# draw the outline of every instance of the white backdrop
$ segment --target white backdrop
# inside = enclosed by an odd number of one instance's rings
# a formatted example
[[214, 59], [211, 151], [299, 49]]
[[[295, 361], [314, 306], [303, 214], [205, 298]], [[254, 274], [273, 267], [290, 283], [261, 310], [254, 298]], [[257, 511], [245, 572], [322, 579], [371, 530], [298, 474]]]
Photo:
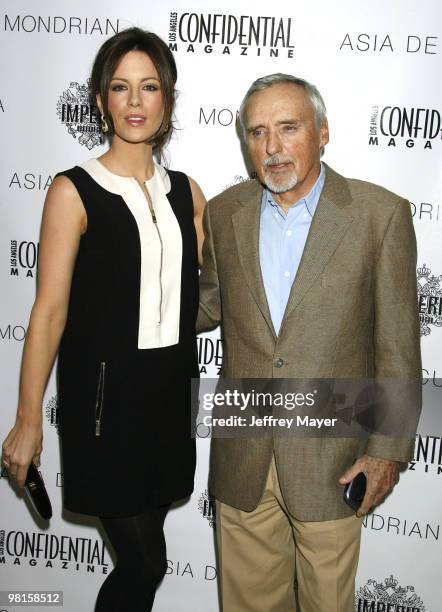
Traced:
[[[437, 392], [442, 364], [439, 348], [442, 335], [440, 314], [442, 270], [440, 258], [442, 142], [441, 138], [442, 6], [438, 0], [370, 0], [311, 0], [307, 3], [284, 0], [277, 3], [224, 1], [222, 7], [203, 0], [155, 2], [105, 0], [69, 2], [4, 0], [0, 16], [2, 80], [0, 86], [0, 116], [3, 156], [0, 172], [0, 288], [1, 440], [7, 434], [15, 416], [21, 352], [35, 290], [35, 262], [44, 196], [54, 174], [103, 151], [90, 118], [84, 91], [94, 55], [107, 36], [134, 24], [154, 31], [173, 44], [179, 72], [178, 134], [169, 147], [170, 167], [185, 171], [199, 182], [208, 198], [247, 176], [235, 129], [236, 111], [248, 85], [258, 76], [283, 71], [307, 78], [318, 86], [328, 106], [331, 138], [324, 159], [340, 173], [382, 184], [411, 201], [419, 250], [418, 276], [421, 292], [423, 365], [428, 387]], [[441, 606], [440, 578], [442, 567], [440, 524], [442, 456], [442, 429], [434, 418], [431, 425], [422, 425], [416, 458], [391, 497], [366, 520], [357, 584], [357, 612], [440, 612]], [[0, 589], [63, 589], [66, 612], [93, 610], [96, 593], [112, 563], [93, 520], [61, 512], [61, 480], [56, 422], [56, 387], [52, 376], [45, 396], [44, 445], [41, 468], [55, 511], [49, 526], [39, 523], [9, 485], [5, 472], [0, 480]], [[170, 512], [166, 523], [169, 569], [155, 603], [155, 611], [205, 612], [218, 610], [212, 522], [214, 510], [206, 492], [208, 441], [199, 439], [195, 493], [188, 502]], [[216, 375], [222, 358], [218, 333], [200, 337], [201, 375]], [[202, 25], [210, 20], [209, 35], [219, 33], [207, 43]], [[261, 27], [258, 40], [248, 33]], [[5, 604], [0, 611], [16, 609]], [[385, 602], [397, 602], [390, 609]]]

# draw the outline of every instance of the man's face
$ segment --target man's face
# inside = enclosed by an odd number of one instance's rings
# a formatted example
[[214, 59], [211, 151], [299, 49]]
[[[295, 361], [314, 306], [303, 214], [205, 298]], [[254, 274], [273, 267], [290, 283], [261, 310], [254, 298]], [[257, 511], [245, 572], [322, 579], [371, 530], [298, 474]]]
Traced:
[[328, 142], [328, 126], [326, 121], [319, 129], [316, 124], [314, 110], [308, 96], [302, 87], [289, 83], [279, 83], [261, 91], [255, 92], [249, 99], [246, 106], [244, 119], [246, 134], [246, 141], [252, 163], [260, 181], [275, 193], [285, 193], [294, 190], [307, 193], [313, 185], [319, 173], [320, 157], [320, 148]]

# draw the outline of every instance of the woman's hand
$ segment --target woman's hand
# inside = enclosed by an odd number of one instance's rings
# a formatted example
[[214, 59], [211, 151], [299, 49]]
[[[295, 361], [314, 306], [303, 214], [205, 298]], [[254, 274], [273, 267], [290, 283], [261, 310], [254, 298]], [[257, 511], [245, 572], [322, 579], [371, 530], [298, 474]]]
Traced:
[[38, 467], [40, 464], [40, 457], [42, 450], [42, 444], [43, 436], [41, 423], [31, 423], [19, 418], [5, 439], [2, 445], [2, 463], [8, 470], [8, 474], [15, 479], [19, 487], [23, 488], [25, 483], [28, 469], [31, 461]]

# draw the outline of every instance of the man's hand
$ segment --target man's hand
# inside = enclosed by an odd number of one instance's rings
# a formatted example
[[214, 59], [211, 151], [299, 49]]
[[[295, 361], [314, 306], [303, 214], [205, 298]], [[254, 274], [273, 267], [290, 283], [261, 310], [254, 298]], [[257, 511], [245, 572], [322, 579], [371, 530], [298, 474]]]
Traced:
[[379, 505], [387, 494], [392, 490], [399, 480], [399, 463], [397, 462], [385, 459], [363, 455], [344, 473], [339, 480], [340, 485], [344, 485], [348, 483], [360, 472], [365, 473], [367, 480], [367, 486], [365, 495], [362, 504], [356, 514], [359, 517], [367, 514], [371, 508]]

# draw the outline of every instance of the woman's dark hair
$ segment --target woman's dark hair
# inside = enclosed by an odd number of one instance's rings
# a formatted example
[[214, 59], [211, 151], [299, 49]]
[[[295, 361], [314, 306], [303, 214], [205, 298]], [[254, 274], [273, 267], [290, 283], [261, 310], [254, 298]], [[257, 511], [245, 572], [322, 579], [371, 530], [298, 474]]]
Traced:
[[90, 94], [93, 104], [96, 105], [96, 95], [100, 95], [104, 113], [111, 134], [114, 129], [112, 119], [108, 110], [108, 94], [111, 80], [118, 64], [124, 55], [130, 51], [141, 51], [146, 53], [154, 64], [160, 79], [164, 103], [164, 114], [162, 122], [158, 130], [152, 137], [151, 141], [155, 153], [161, 154], [162, 149], [171, 137], [173, 130], [172, 116], [174, 108], [176, 95], [175, 86], [177, 78], [177, 72], [175, 60], [172, 53], [165, 42], [155, 34], [135, 27], [122, 31], [107, 39], [100, 48], [94, 61], [90, 82]]

